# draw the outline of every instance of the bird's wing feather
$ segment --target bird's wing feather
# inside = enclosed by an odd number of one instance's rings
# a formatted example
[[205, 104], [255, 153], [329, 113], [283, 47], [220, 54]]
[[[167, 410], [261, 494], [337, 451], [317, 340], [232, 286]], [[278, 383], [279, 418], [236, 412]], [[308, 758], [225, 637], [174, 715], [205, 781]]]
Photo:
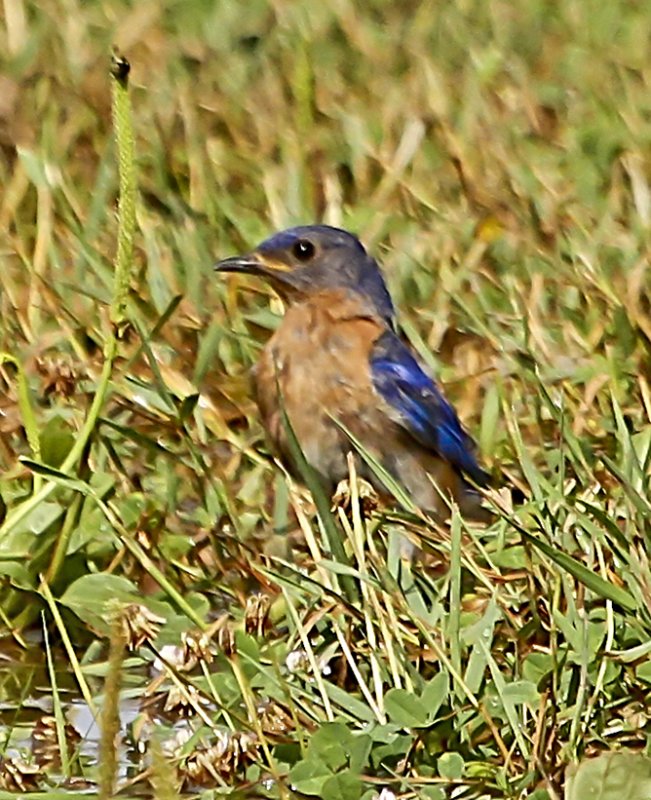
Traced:
[[455, 467], [464, 472], [479, 485], [487, 485], [489, 478], [488, 474], [478, 465], [474, 452], [474, 442], [463, 429], [454, 409], [445, 398], [434, 382], [424, 371], [405, 344], [391, 331], [385, 331], [375, 343], [370, 356], [370, 364], [373, 384], [375, 389], [388, 405], [387, 413], [422, 445], [435, 452]]

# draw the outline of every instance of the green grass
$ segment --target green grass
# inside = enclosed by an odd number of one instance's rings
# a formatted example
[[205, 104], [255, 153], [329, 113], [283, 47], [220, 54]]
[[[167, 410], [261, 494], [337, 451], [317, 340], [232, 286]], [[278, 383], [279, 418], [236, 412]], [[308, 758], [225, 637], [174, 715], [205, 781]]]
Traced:
[[[533, 2], [208, 3], [5, 2], [0, 37], [0, 614], [5, 647], [17, 657], [0, 670], [0, 698], [13, 713], [0, 719], [0, 789], [61, 797], [101, 783], [106, 797], [117, 776], [124, 797], [149, 792], [162, 799], [200, 786], [207, 796], [360, 798], [388, 791], [409, 798], [564, 798], [592, 779], [575, 765], [587, 756], [628, 748], [638, 754], [614, 789], [599, 779], [604, 800], [627, 796], [625, 781], [639, 767], [638, 791], [646, 779], [651, 687], [650, 467], [651, 445], [649, 230], [651, 223], [651, 76], [648, 68], [649, 14], [634, 2]], [[399, 309], [402, 330], [439, 378], [478, 442], [487, 465], [523, 492], [526, 502], [512, 509], [507, 494], [492, 497], [499, 519], [486, 529], [456, 519], [443, 528], [417, 514], [397, 485], [395, 507], [367, 514], [353, 474], [346, 510], [291, 483], [269, 457], [250, 392], [248, 369], [279, 318], [280, 304], [246, 279], [217, 279], [214, 261], [252, 246], [275, 229], [317, 220], [353, 229], [379, 258]], [[100, 770], [90, 735], [67, 742], [71, 700], [81, 695], [100, 708], [136, 709], [117, 755], [104, 735]], [[122, 182], [112, 120], [110, 50], [115, 43], [129, 60], [135, 164], [122, 142]], [[60, 759], [42, 760], [30, 740], [35, 694], [53, 703], [52, 750]], [[109, 666], [110, 619], [120, 613], [132, 650]], [[129, 256], [129, 168], [138, 182], [133, 258]], [[422, 545], [422, 560], [408, 566], [399, 556], [404, 535]], [[49, 635], [33, 649], [44, 618]]]

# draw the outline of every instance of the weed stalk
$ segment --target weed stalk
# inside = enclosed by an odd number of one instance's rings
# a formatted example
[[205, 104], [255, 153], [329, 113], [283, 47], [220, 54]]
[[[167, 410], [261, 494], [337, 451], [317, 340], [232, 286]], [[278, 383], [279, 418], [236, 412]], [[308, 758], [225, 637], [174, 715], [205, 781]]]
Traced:
[[98, 779], [100, 800], [108, 800], [115, 795], [118, 763], [118, 750], [117, 746], [120, 729], [119, 706], [119, 699], [122, 667], [126, 650], [126, 638], [123, 625], [122, 611], [117, 611], [114, 615], [111, 626], [108, 668], [104, 689], [104, 700], [101, 713], [100, 724], [101, 729], [99, 749], [99, 774]]
[[[106, 335], [104, 345], [104, 362], [89, 411], [80, 432], [60, 468], [62, 473], [70, 474], [77, 464], [96, 427], [102, 409], [109, 393], [109, 385], [120, 336], [124, 328], [127, 313], [126, 308], [132, 268], [133, 243], [136, 223], [136, 195], [135, 148], [128, 86], [129, 62], [114, 54], [111, 67], [113, 119], [118, 151], [119, 177], [118, 234], [117, 250], [115, 262], [113, 295], [110, 312], [111, 325]], [[33, 510], [52, 494], [58, 484], [50, 480], [14, 509], [0, 528], [0, 538], [8, 533]], [[57, 569], [52, 568], [47, 572], [51, 581], [56, 576]], [[60, 546], [56, 552], [65, 552]], [[60, 566], [60, 557], [54, 567]]]

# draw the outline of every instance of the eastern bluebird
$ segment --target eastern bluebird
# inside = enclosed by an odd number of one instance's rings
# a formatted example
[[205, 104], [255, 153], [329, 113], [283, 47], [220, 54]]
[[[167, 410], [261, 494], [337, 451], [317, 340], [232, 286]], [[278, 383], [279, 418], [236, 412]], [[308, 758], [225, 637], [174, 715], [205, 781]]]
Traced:
[[[270, 237], [249, 254], [225, 259], [215, 266], [220, 272], [237, 272], [263, 277], [281, 295], [287, 307], [284, 319], [263, 350], [254, 375], [256, 398], [270, 442], [287, 467], [296, 475], [282, 413], [283, 406], [306, 459], [330, 491], [348, 475], [347, 453], [354, 448], [333, 417], [346, 427], [408, 492], [419, 507], [443, 517], [447, 513], [446, 495], [455, 500], [464, 514], [481, 519], [487, 518], [478, 494], [463, 477], [467, 476], [477, 485], [486, 486], [490, 476], [478, 465], [474, 443], [462, 427], [453, 408], [395, 330], [395, 309], [378, 265], [355, 236], [343, 230], [323, 225], [293, 227]], [[380, 492], [387, 493], [376, 477], [360, 459], [357, 471]]]

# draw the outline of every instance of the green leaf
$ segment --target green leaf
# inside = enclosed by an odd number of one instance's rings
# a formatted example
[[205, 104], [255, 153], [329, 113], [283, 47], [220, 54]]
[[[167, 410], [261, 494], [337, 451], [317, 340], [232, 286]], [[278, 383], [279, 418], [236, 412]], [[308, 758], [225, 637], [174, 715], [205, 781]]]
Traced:
[[427, 800], [446, 800], [446, 790], [439, 786], [426, 786], [419, 789], [418, 797], [427, 798]]
[[428, 724], [428, 713], [421, 699], [412, 693], [402, 689], [394, 688], [389, 691], [385, 698], [385, 708], [390, 720], [404, 728], [423, 727]]
[[325, 783], [331, 777], [333, 773], [321, 759], [312, 756], [311, 758], [300, 761], [292, 767], [289, 773], [289, 781], [294, 790], [304, 794], [322, 796], [322, 790]]
[[7, 534], [0, 538], [0, 559], [25, 559], [34, 551], [35, 543], [35, 538], [43, 534], [54, 523], [64, 514], [64, 507], [59, 503], [42, 501], [28, 514]]
[[651, 683], [651, 661], [645, 661], [636, 668], [635, 674], [638, 679], [647, 683]]
[[576, 767], [570, 767], [567, 771], [564, 800], [636, 800], [651, 800], [651, 759], [643, 755], [625, 751], [603, 753], [597, 758], [585, 760]]
[[353, 734], [347, 726], [341, 722], [325, 723], [311, 737], [308, 746], [308, 756], [320, 759], [331, 769], [335, 771], [348, 766], [355, 772], [361, 772], [366, 765], [372, 744], [371, 737], [365, 734]]
[[308, 746], [308, 751], [312, 754], [318, 756], [326, 749], [330, 747], [334, 744], [339, 745], [346, 743], [352, 738], [352, 734], [346, 725], [342, 722], [324, 723], [310, 738]]
[[502, 568], [513, 569], [526, 569], [529, 563], [524, 545], [510, 545], [492, 555], [491, 558], [494, 564]]
[[554, 667], [554, 662], [552, 656], [546, 653], [539, 653], [533, 652], [528, 655], [522, 663], [522, 674], [526, 681], [530, 681], [537, 685], [545, 677], [550, 674]]
[[398, 734], [400, 735], [390, 737], [386, 744], [376, 744], [372, 749], [370, 755], [370, 762], [375, 769], [384, 769], [387, 763], [395, 764], [405, 756], [412, 748], [416, 737], [411, 734]]
[[59, 517], [63, 512], [63, 507], [60, 503], [43, 501], [15, 527], [14, 532], [23, 532], [35, 535], [40, 535], [50, 527]]
[[[48, 465], [25, 457], [20, 458], [21, 463], [37, 475], [47, 478], [65, 488], [87, 495], [92, 494], [92, 490], [87, 483], [67, 475], [57, 468]], [[40, 503], [39, 507], [45, 503]]]
[[34, 588], [35, 584], [24, 564], [16, 561], [0, 561], [0, 577], [8, 579], [10, 584], [20, 589], [31, 590]]
[[439, 757], [437, 761], [437, 766], [440, 776], [452, 780], [457, 780], [461, 778], [463, 774], [465, 765], [462, 756], [455, 752], [448, 752]]
[[427, 713], [427, 723], [428, 725], [433, 723], [442, 704], [447, 700], [449, 693], [449, 678], [447, 672], [440, 672], [426, 684], [421, 696], [421, 701]]
[[350, 770], [345, 770], [332, 776], [324, 782], [320, 796], [324, 800], [358, 800], [361, 796], [363, 785], [361, 779]]
[[535, 706], [539, 703], [540, 697], [535, 684], [533, 682], [525, 680], [519, 680], [505, 685], [502, 692], [502, 696], [503, 700], [511, 702], [515, 704], [522, 704], [531, 706]]
[[59, 602], [69, 608], [86, 623], [96, 630], [102, 633], [107, 633], [109, 628], [106, 611], [108, 602], [115, 599], [127, 603], [142, 602], [142, 594], [133, 583], [125, 578], [115, 575], [103, 573], [98, 573], [83, 576], [72, 583], [61, 597]]
[[348, 737], [342, 741], [330, 740], [318, 742], [315, 747], [311, 741], [309, 752], [310, 757], [318, 758], [333, 772], [348, 766], [348, 750], [346, 746]]
[[51, 418], [41, 431], [40, 436], [40, 447], [41, 461], [46, 465], [56, 468], [60, 467], [74, 443], [74, 435], [70, 427], [64, 419], [58, 415]]
[[467, 664], [464, 680], [470, 691], [474, 692], [478, 691], [484, 678], [486, 668], [488, 664], [484, 642], [489, 643], [493, 642], [494, 628], [498, 620], [502, 617], [502, 612], [493, 598], [488, 605], [483, 616], [475, 623], [462, 630], [461, 635], [464, 642], [473, 646]]
[[354, 734], [349, 746], [348, 755], [350, 769], [357, 773], [363, 772], [368, 765], [368, 761], [372, 746], [372, 742], [371, 737], [365, 734]]
[[345, 690], [333, 683], [326, 683], [326, 690], [330, 700], [337, 705], [345, 709], [347, 714], [356, 718], [361, 722], [366, 723], [371, 723], [376, 720], [374, 713], [367, 703], [359, 699]]

